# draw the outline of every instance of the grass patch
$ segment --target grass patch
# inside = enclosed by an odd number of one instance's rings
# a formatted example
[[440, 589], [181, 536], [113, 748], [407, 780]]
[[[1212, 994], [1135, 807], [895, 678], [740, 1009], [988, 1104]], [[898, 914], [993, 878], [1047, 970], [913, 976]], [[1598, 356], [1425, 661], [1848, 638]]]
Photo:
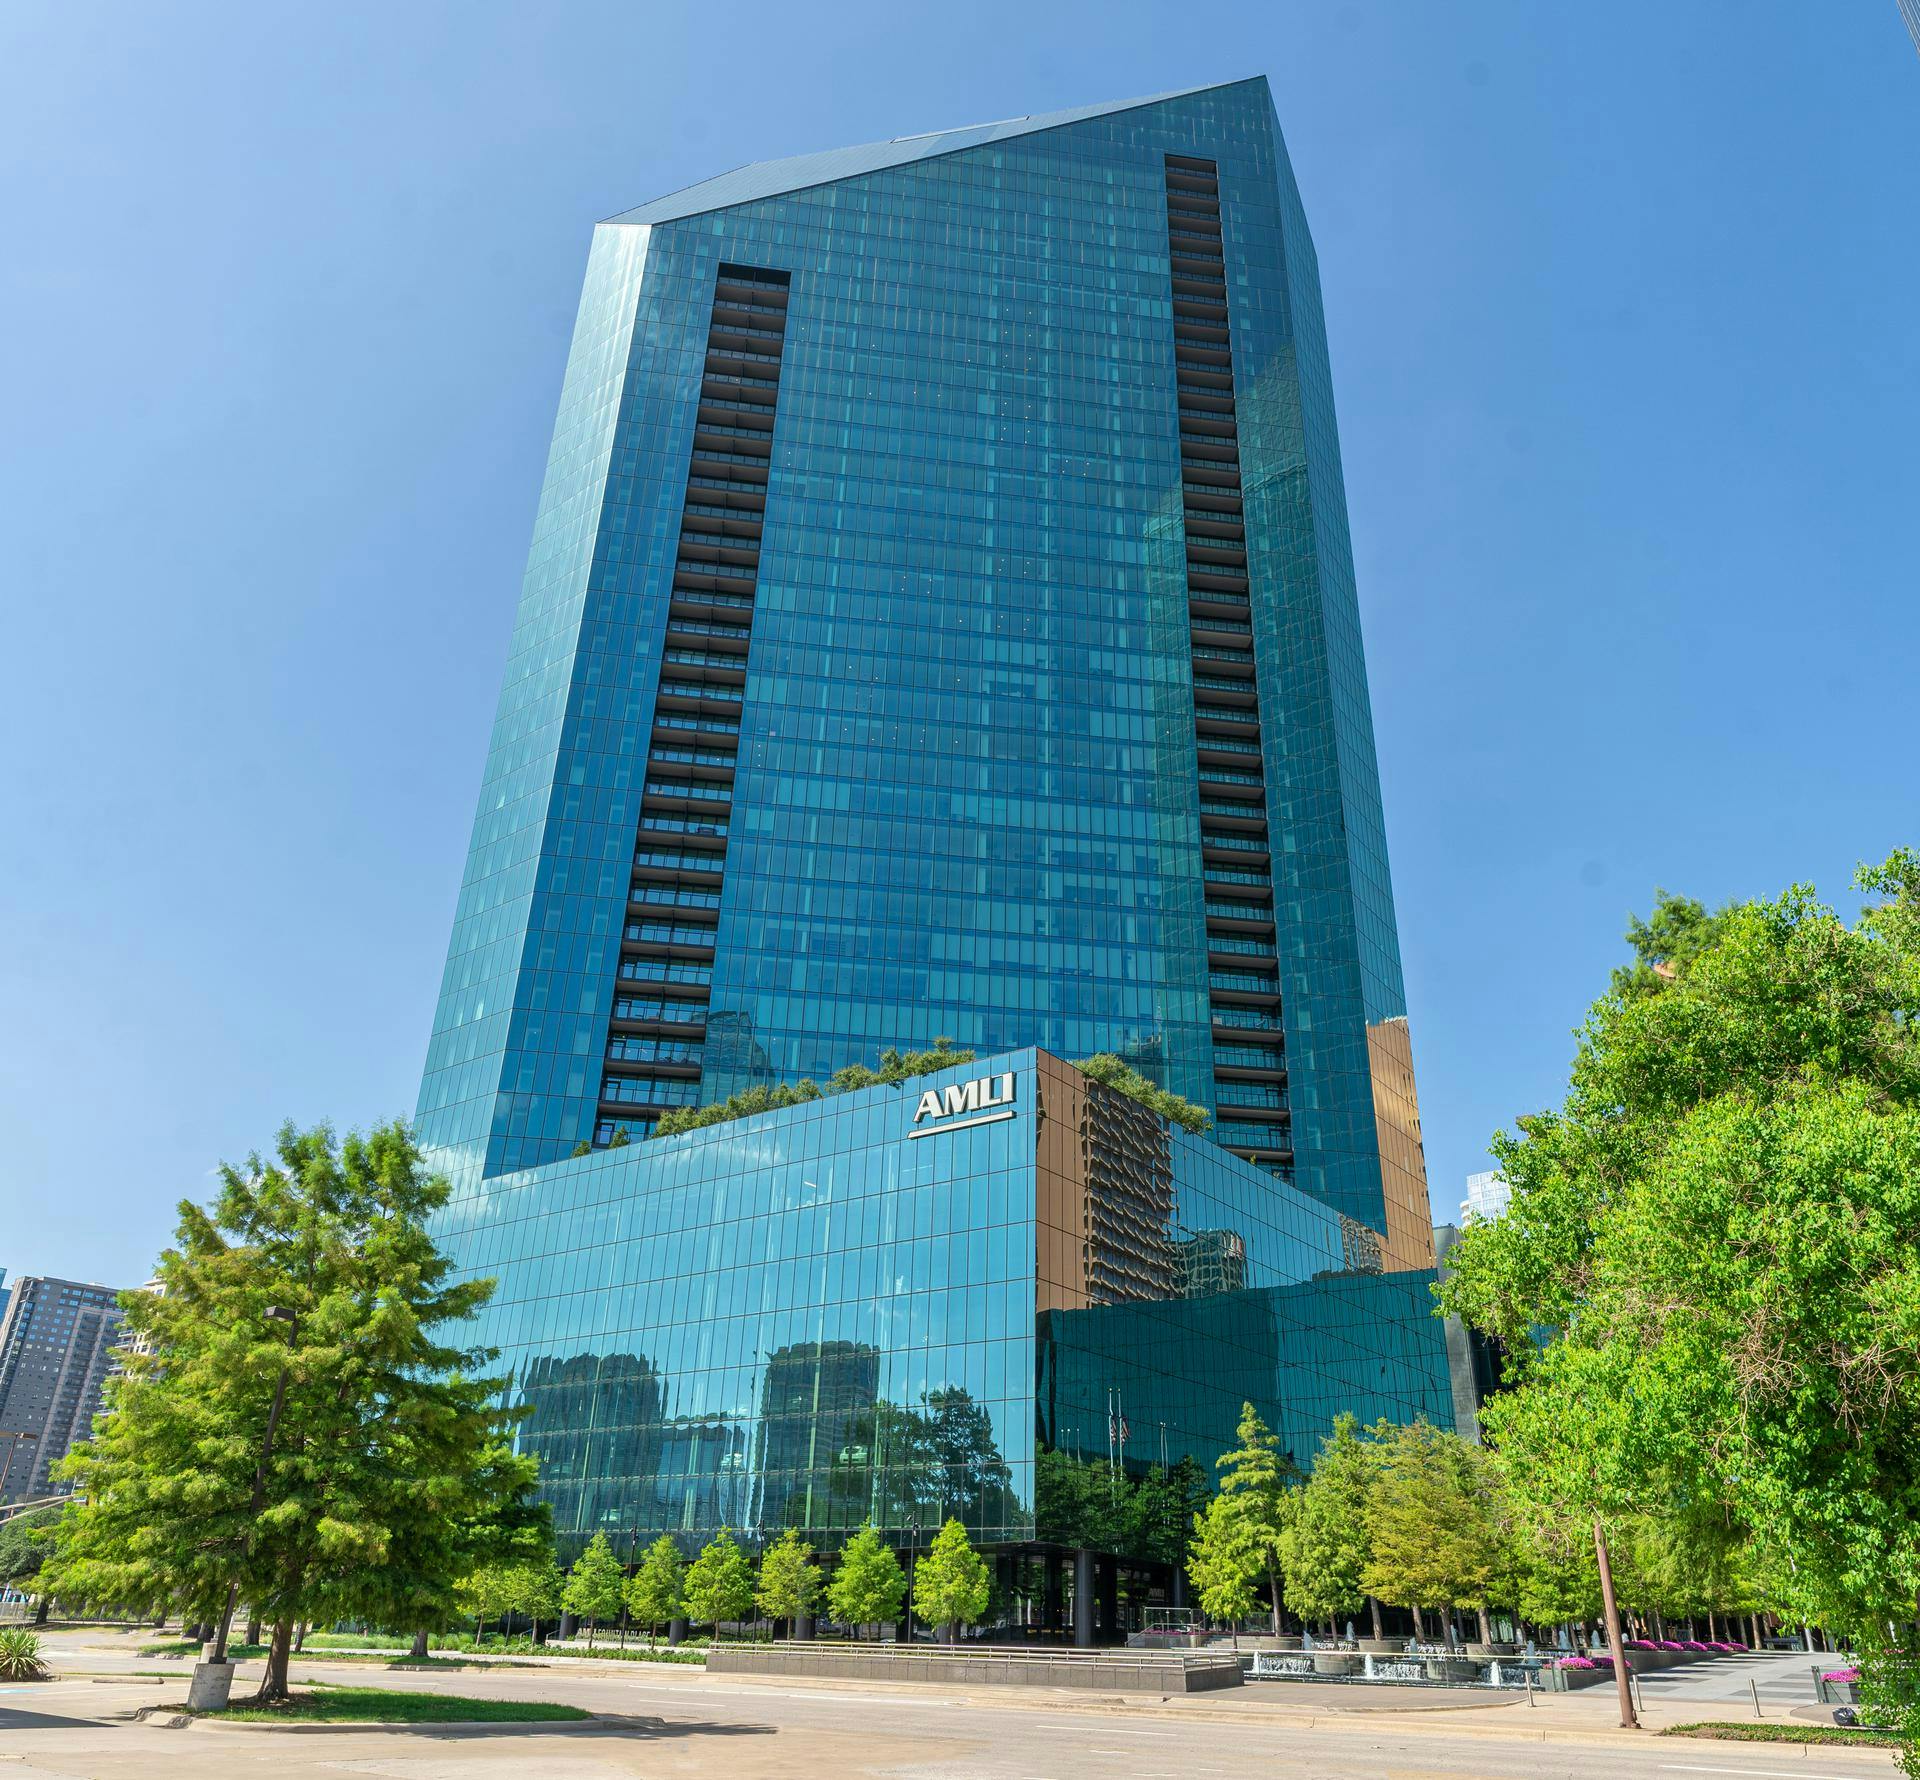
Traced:
[[533, 1669], [543, 1665], [503, 1659], [484, 1662], [456, 1655], [430, 1655], [424, 1659], [414, 1659], [404, 1654], [396, 1655], [378, 1651], [356, 1652], [324, 1649], [290, 1657], [291, 1663], [314, 1662], [374, 1665], [397, 1671], [446, 1670], [479, 1671], [493, 1669]]
[[[204, 1648], [199, 1642], [175, 1639], [148, 1643], [139, 1647], [136, 1654], [145, 1657], [154, 1657], [170, 1655], [196, 1655]], [[227, 1653], [230, 1660], [243, 1660], [256, 1659], [265, 1655], [268, 1647], [262, 1644], [250, 1644], [230, 1642]]]
[[706, 1648], [656, 1646], [651, 1648], [631, 1645], [623, 1651], [615, 1645], [606, 1645], [589, 1652], [583, 1648], [553, 1650], [548, 1653], [557, 1658], [569, 1658], [585, 1661], [610, 1661], [705, 1664], [707, 1655]]
[[1900, 1740], [1891, 1730], [1830, 1725], [1772, 1723], [1760, 1721], [1707, 1721], [1667, 1728], [1660, 1735], [1746, 1742], [1782, 1743], [1810, 1745], [1862, 1745], [1876, 1747], [1895, 1747]]
[[429, 1656], [423, 1662], [406, 1656], [412, 1641], [330, 1634], [324, 1640], [309, 1635], [304, 1653], [295, 1653], [293, 1659], [335, 1662], [379, 1663], [398, 1668], [438, 1667], [499, 1668], [528, 1668], [542, 1665], [502, 1660], [515, 1655], [577, 1660], [682, 1663], [705, 1663], [706, 1641], [675, 1647], [630, 1643], [623, 1652], [615, 1643], [601, 1644], [590, 1652], [583, 1646], [535, 1645], [531, 1639], [487, 1640], [479, 1652], [494, 1660], [484, 1663], [466, 1660], [475, 1652], [471, 1639], [433, 1639]]
[[236, 1706], [208, 1716], [228, 1720], [254, 1722], [314, 1722], [435, 1723], [474, 1721], [495, 1722], [565, 1722], [585, 1720], [592, 1715], [581, 1708], [551, 1702], [498, 1700], [364, 1687], [328, 1687], [322, 1692], [295, 1695], [286, 1704]]

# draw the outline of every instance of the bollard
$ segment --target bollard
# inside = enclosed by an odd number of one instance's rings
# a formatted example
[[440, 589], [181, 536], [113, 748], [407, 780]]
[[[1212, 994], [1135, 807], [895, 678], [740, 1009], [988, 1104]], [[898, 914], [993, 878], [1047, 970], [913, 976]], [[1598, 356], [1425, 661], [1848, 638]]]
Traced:
[[1750, 1687], [1756, 1719], [1761, 1719], [1763, 1715], [1757, 1692], [1757, 1681], [1750, 1676]]

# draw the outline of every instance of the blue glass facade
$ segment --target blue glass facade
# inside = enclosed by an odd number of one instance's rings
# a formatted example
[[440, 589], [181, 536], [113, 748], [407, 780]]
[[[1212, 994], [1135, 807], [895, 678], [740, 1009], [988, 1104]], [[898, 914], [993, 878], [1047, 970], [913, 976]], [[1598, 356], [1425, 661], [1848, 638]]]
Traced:
[[1424, 1261], [1426, 1218], [1394, 924], [1313, 250], [1264, 81], [746, 168], [601, 225], [595, 241], [418, 1112], [421, 1133], [447, 1168], [487, 1176], [537, 1165], [756, 1080], [794, 1080], [944, 1034], [975, 1049], [1111, 1050], [1221, 1117], [1221, 1140], [1391, 1237], [1402, 1262]]
[[[506, 1352], [565, 1535], [807, 1526], [829, 1544], [868, 1515], [893, 1528], [953, 1510], [990, 1542], [1048, 1541], [1035, 1465], [1116, 1447], [1115, 1464], [1216, 1456], [1253, 1399], [1304, 1458], [1335, 1412], [1449, 1419], [1444, 1357], [1424, 1295], [1432, 1243], [1314, 253], [1264, 80], [741, 168], [597, 229], [419, 1103], [418, 1133], [457, 1189], [441, 1229], [463, 1269], [501, 1280], [480, 1335]], [[946, 1037], [1018, 1077], [1021, 1115], [918, 1138], [900, 1125], [908, 1089], [872, 1089], [670, 1139], [649, 1138], [660, 1114]], [[1171, 1130], [1056, 1060], [1108, 1050], [1214, 1115], [1210, 1137]]]
[[[664, 1532], [698, 1543], [723, 1524], [760, 1536], [792, 1524], [830, 1549], [867, 1519], [895, 1534], [958, 1514], [977, 1540], [1006, 1546], [1048, 1538], [1036, 1520], [1035, 1447], [1104, 1456], [1112, 1392], [1132, 1434], [1119, 1462], [1146, 1469], [1190, 1454], [1209, 1468], [1251, 1399], [1304, 1460], [1337, 1412], [1450, 1420], [1444, 1345], [1425, 1290], [1433, 1274], [1380, 1274], [1362, 1227], [1207, 1140], [1176, 1130], [1048, 1056], [1029, 1050], [733, 1122], [468, 1183], [448, 1206], [441, 1231], [465, 1269], [500, 1281], [476, 1335], [501, 1348], [565, 1545], [605, 1530], [625, 1556]], [[994, 1083], [1001, 1116], [917, 1117], [925, 1091]]]

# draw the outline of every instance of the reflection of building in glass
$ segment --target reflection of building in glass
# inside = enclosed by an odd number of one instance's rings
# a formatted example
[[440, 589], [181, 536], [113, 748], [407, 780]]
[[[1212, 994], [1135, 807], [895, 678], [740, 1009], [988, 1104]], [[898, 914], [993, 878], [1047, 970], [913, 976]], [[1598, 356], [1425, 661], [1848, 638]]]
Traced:
[[706, 1014], [703, 1065], [700, 1077], [705, 1101], [724, 1099], [747, 1088], [772, 1084], [778, 1077], [764, 1048], [754, 1040], [751, 1014], [711, 1010]]
[[1368, 1226], [1342, 1214], [1340, 1220], [1342, 1254], [1340, 1271], [1351, 1273], [1377, 1273], [1383, 1271], [1383, 1242], [1380, 1234]]
[[770, 1527], [811, 1525], [811, 1494], [816, 1476], [827, 1471], [868, 1432], [878, 1391], [879, 1350], [871, 1344], [836, 1341], [793, 1344], [770, 1355], [763, 1373], [757, 1430], [762, 1524]]
[[1182, 1297], [1194, 1298], [1244, 1290], [1246, 1283], [1246, 1244], [1238, 1232], [1229, 1230], [1203, 1230], [1177, 1241], [1174, 1246], [1181, 1265], [1183, 1282]]
[[[757, 1540], [794, 1525], [830, 1551], [868, 1519], [897, 1538], [959, 1515], [976, 1539], [1007, 1554], [1038, 1550], [1052, 1536], [1036, 1505], [1036, 1456], [1048, 1447], [1139, 1476], [1190, 1454], [1205, 1467], [1231, 1442], [1242, 1401], [1251, 1401], [1305, 1453], [1336, 1412], [1449, 1419], [1444, 1342], [1426, 1290], [1434, 1275], [1353, 1267], [1358, 1223], [1205, 1138], [1176, 1128], [1048, 1054], [1026, 1051], [497, 1178], [457, 1194], [445, 1213], [449, 1241], [500, 1280], [474, 1338], [503, 1349], [527, 1411], [518, 1440], [537, 1454], [563, 1549], [605, 1530], [625, 1558], [664, 1532], [694, 1544], [724, 1523]], [[937, 1125], [918, 1117], [923, 1091], [1011, 1077], [1010, 1117], [973, 1122], [961, 1097]]]

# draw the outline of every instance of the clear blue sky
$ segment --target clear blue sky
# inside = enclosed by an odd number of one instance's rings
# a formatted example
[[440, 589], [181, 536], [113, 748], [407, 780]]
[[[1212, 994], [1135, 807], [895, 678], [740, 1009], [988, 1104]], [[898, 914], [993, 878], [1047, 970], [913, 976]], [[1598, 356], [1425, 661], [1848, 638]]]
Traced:
[[171, 1230], [174, 1204], [291, 1117], [357, 1124], [411, 1110], [592, 221], [739, 162], [1266, 72], [1272, 82], [1320, 250], [1434, 1199], [1447, 1212], [1496, 1126], [1558, 1096], [1576, 1025], [1657, 883], [1717, 900], [1809, 878], [1850, 910], [1853, 863], [1920, 838], [1913, 714], [1920, 596], [1920, 63], [1892, 0], [1631, 0], [1616, 6], [1297, 0], [1151, 5], [570, 5], [84, 6], [15, 0], [0, 20], [0, 593], [6, 609], [0, 751], [0, 1266], [136, 1283]]

